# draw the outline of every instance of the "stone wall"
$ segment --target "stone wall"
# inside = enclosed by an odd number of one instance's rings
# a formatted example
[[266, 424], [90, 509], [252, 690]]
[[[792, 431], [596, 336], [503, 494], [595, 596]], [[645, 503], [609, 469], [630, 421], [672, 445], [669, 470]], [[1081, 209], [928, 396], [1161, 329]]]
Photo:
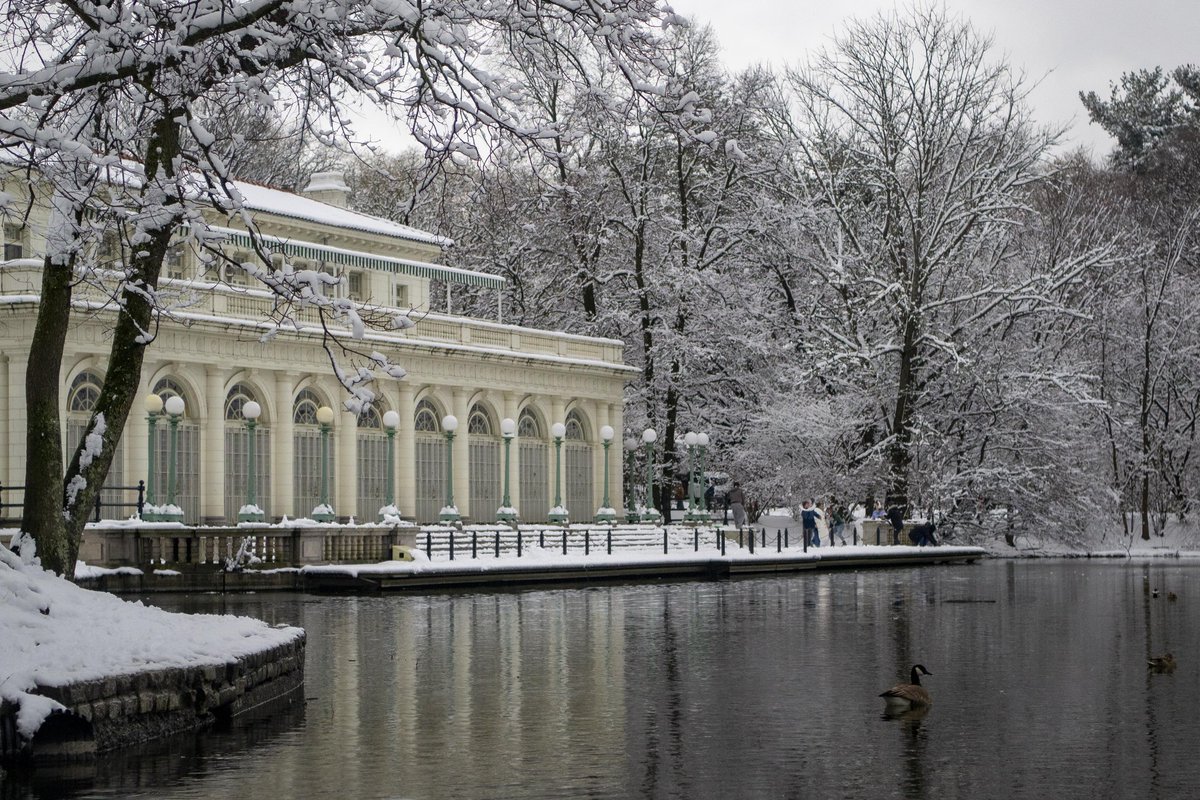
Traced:
[[[54, 687], [41, 687], [38, 693], [62, 703], [67, 710], [50, 715], [31, 741], [8, 742], [7, 752], [0, 752], [0, 759], [31, 758], [37, 760], [76, 758], [234, 719], [240, 714], [269, 703], [303, 702], [305, 639], [303, 632], [291, 642], [219, 665], [153, 670]], [[15, 708], [0, 709], [0, 729], [6, 729], [5, 720], [15, 715]]]

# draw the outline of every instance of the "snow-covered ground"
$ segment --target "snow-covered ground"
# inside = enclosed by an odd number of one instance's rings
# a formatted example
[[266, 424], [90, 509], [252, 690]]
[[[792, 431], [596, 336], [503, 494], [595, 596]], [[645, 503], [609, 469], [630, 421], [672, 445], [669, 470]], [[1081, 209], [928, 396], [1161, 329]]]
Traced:
[[138, 602], [128, 602], [111, 594], [83, 589], [40, 568], [35, 559], [19, 557], [0, 543], [0, 699], [18, 704], [18, 731], [28, 739], [59, 704], [31, 692], [39, 686], [57, 686], [154, 669], [220, 664], [293, 641], [303, 631], [292, 627], [272, 627], [259, 620], [243, 617], [170, 613]]

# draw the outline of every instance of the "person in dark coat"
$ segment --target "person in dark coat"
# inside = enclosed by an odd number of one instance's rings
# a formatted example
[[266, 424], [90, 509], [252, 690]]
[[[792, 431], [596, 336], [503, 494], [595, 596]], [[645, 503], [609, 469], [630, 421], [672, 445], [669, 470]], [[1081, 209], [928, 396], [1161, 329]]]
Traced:
[[913, 544], [920, 547], [937, 545], [937, 541], [934, 534], [936, 526], [932, 521], [915, 526], [909, 533], [909, 537]]
[[821, 513], [815, 506], [812, 500], [805, 500], [802, 505], [801, 516], [803, 534], [805, 546], [820, 546], [820, 539], [817, 524], [817, 520]]
[[894, 504], [887, 509], [887, 518], [891, 525], [893, 530], [893, 544], [896, 545], [900, 544], [900, 535], [903, 529], [904, 521], [904, 507], [898, 504]]

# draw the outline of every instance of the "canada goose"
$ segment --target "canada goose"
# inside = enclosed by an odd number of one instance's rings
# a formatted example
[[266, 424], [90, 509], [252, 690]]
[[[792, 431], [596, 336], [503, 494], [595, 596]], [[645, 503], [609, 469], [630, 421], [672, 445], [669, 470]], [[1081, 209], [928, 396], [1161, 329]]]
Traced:
[[922, 664], [916, 664], [911, 668], [910, 682], [897, 684], [878, 696], [885, 698], [885, 702], [889, 708], [896, 708], [900, 709], [931, 705], [932, 699], [927, 690], [920, 685], [920, 675], [933, 675]]
[[1177, 665], [1176, 660], [1172, 653], [1168, 652], [1160, 656], [1156, 656], [1148, 660], [1148, 668], [1156, 672], [1173, 672]]

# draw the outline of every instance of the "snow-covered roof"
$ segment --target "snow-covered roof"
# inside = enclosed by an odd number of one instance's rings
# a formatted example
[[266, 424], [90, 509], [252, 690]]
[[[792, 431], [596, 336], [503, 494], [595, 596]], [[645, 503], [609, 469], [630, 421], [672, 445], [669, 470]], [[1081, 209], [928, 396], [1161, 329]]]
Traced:
[[243, 196], [245, 208], [342, 228], [350, 229], [445, 247], [453, 244], [450, 239], [388, 220], [326, 203], [294, 193], [238, 180], [235, 184]]

